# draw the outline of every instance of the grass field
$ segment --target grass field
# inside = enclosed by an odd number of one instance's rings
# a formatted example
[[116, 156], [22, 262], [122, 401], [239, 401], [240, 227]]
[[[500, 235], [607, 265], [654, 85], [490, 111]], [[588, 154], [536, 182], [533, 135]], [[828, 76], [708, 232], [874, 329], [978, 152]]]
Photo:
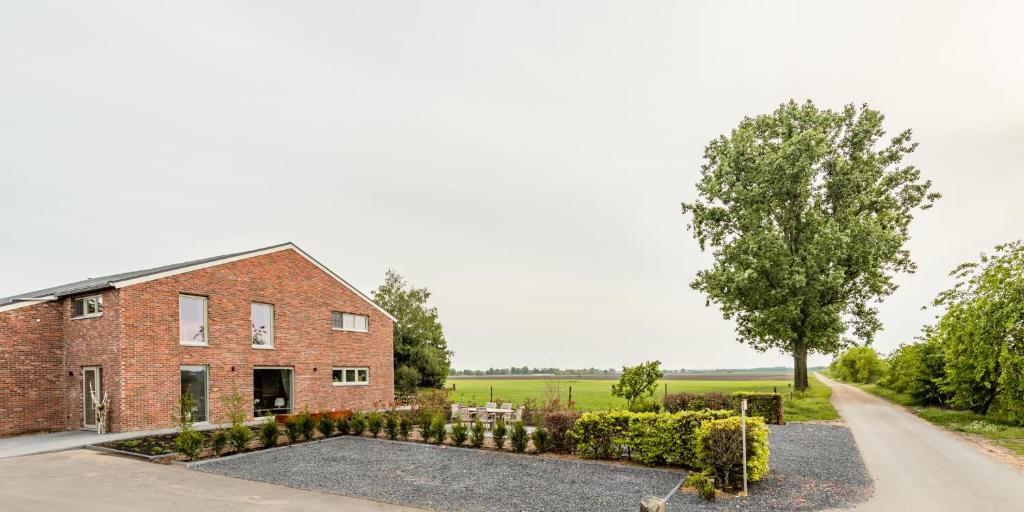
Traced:
[[[493, 398], [519, 405], [531, 397], [542, 403], [550, 396], [559, 396], [564, 404], [569, 398], [569, 388], [572, 387], [572, 399], [580, 411], [587, 411], [626, 408], [625, 400], [611, 395], [611, 387], [617, 380], [575, 379], [569, 380], [539, 379], [449, 379], [448, 388], [455, 387], [450, 396], [457, 403], [481, 405], [489, 401], [493, 388]], [[838, 415], [828, 400], [830, 389], [819, 382], [813, 382], [811, 391], [801, 397], [790, 399], [790, 382], [785, 380], [661, 380], [654, 397], [660, 401], [667, 387], [668, 393], [685, 392], [701, 393], [706, 392], [779, 392], [786, 396], [785, 413], [787, 421], [825, 420], [836, 419]]]

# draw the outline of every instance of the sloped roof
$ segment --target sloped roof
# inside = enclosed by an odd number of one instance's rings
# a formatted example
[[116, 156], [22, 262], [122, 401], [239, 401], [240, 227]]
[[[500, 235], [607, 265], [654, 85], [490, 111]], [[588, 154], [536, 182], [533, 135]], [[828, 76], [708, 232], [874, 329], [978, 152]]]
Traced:
[[17, 307], [55, 299], [62, 297], [117, 287], [122, 287], [185, 272], [282, 250], [292, 249], [301, 255], [379, 310], [394, 321], [394, 317], [374, 302], [370, 298], [296, 246], [291, 241], [263, 248], [177, 263], [146, 269], [93, 278], [25, 293], [0, 298], [0, 310], [11, 309]]

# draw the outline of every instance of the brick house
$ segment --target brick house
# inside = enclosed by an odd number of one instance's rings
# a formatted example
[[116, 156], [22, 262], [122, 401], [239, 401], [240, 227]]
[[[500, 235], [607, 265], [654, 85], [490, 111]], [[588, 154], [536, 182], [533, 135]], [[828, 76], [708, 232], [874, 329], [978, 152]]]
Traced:
[[172, 427], [180, 393], [190, 392], [196, 400], [198, 420], [213, 423], [227, 422], [221, 400], [235, 390], [253, 405], [247, 411], [249, 418], [298, 410], [362, 409], [393, 401], [393, 316], [292, 243], [267, 248], [97, 278], [0, 299], [0, 436], [31, 432], [95, 427], [94, 396], [109, 396], [108, 430], [115, 432]]

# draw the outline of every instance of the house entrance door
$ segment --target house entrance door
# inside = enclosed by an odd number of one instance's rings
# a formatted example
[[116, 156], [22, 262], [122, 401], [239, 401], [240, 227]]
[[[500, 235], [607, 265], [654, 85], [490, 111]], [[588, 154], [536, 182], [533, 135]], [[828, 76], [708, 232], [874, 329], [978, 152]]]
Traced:
[[83, 379], [83, 426], [87, 428], [96, 428], [97, 424], [96, 405], [97, 401], [102, 400], [102, 390], [101, 367], [84, 367], [82, 371]]

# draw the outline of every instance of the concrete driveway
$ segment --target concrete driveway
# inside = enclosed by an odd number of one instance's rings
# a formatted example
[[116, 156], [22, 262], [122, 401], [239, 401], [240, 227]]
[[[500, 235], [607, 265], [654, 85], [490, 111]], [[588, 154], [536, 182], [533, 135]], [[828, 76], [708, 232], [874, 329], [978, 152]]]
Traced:
[[832, 401], [851, 430], [868, 470], [875, 481], [875, 496], [856, 510], [861, 511], [967, 511], [974, 510], [997, 511], [1024, 510], [1024, 474], [1015, 468], [986, 456], [950, 432], [936, 427], [898, 406], [854, 387], [817, 376], [833, 389]]
[[154, 464], [88, 450], [68, 451], [0, 460], [0, 510], [7, 512], [33, 512], [49, 510], [72, 510], [78, 512], [138, 511], [177, 512], [200, 510], [205, 512], [270, 511], [358, 512], [409, 512], [417, 509], [385, 504], [356, 498], [299, 490], [281, 486], [190, 471], [180, 466]]

